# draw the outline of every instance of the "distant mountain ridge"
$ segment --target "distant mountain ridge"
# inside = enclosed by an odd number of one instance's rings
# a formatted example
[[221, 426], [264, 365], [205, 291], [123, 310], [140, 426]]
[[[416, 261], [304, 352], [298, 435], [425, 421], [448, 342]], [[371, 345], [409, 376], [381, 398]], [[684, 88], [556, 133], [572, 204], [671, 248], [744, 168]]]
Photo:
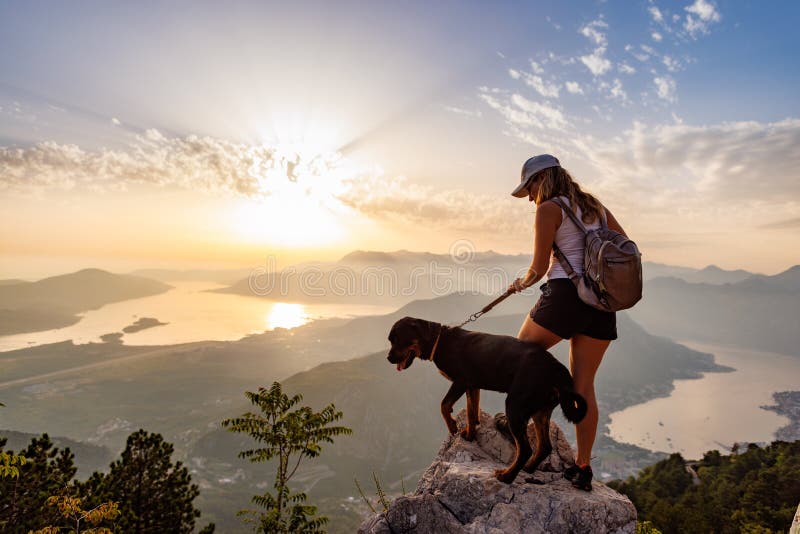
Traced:
[[115, 274], [103, 270], [90, 268], [71, 273], [46, 278], [34, 282], [0, 285], [0, 335], [36, 331], [67, 326], [78, 321], [77, 313], [98, 308], [108, 303], [158, 294], [166, 291], [172, 287], [159, 281], [136, 276]]
[[[76, 458], [76, 465], [79, 477], [88, 477], [93, 471], [105, 471], [113, 458], [113, 452], [106, 447], [91, 444], [63, 437], [49, 437], [56, 448], [63, 449], [69, 448]], [[0, 438], [6, 438], [7, 442], [4, 447], [5, 450], [13, 450], [18, 453], [26, 448], [32, 439], [41, 436], [36, 434], [0, 429]]]
[[705, 283], [692, 283], [676, 278], [657, 278], [645, 284], [645, 296], [630, 312], [632, 317], [653, 333], [676, 339], [691, 339], [722, 344], [735, 345], [792, 355], [800, 355], [800, 330], [797, 325], [800, 314], [800, 264], [773, 276], [754, 275], [735, 283], [716, 285]]
[[165, 269], [146, 268], [133, 271], [129, 274], [165, 282], [180, 281], [213, 281], [222, 284], [231, 284], [248, 276], [253, 269], [251, 268], [227, 269]]
[[[225, 288], [213, 289], [214, 292], [253, 296], [296, 302], [377, 303], [400, 306], [416, 298], [431, 298], [455, 291], [491, 294], [502, 292], [514, 278], [523, 274], [531, 262], [530, 254], [504, 254], [493, 251], [454, 250], [454, 255], [400, 250], [392, 252], [382, 251], [358, 250], [348, 253], [335, 262], [303, 262], [275, 272], [253, 270], [247, 276]], [[700, 269], [644, 262], [643, 271], [645, 280], [666, 276], [674, 276], [690, 282], [716, 284], [735, 283], [750, 277], [754, 274], [743, 270], [728, 271], [713, 265]]]

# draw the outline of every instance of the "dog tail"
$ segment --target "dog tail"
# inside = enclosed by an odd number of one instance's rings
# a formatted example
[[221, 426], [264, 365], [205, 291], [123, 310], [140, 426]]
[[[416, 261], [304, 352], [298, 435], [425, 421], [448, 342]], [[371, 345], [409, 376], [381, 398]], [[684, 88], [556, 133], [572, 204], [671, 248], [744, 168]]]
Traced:
[[564, 388], [559, 391], [559, 400], [561, 408], [567, 420], [573, 423], [577, 424], [585, 417], [587, 410], [587, 402], [581, 395], [574, 391], [571, 383], [568, 388]]

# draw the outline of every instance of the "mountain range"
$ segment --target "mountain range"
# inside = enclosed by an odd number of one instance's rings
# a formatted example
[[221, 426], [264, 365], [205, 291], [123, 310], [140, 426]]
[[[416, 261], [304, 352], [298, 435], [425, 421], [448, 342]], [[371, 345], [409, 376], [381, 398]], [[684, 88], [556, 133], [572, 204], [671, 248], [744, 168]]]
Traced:
[[790, 355], [800, 355], [800, 332], [798, 318], [800, 314], [800, 264], [774, 276], [754, 275], [738, 282], [719, 285], [703, 283], [692, 283], [676, 278], [657, 278], [646, 283], [644, 298], [630, 312], [633, 318], [654, 333], [676, 339], [691, 339], [734, 346], [740, 346]]
[[158, 294], [168, 290], [171, 286], [158, 281], [131, 275], [115, 274], [98, 269], [84, 269], [77, 272], [50, 277], [33, 282], [19, 281], [7, 281], [0, 285], [0, 335], [30, 332], [64, 327], [79, 321], [78, 313], [99, 308], [107, 304], [124, 300]]

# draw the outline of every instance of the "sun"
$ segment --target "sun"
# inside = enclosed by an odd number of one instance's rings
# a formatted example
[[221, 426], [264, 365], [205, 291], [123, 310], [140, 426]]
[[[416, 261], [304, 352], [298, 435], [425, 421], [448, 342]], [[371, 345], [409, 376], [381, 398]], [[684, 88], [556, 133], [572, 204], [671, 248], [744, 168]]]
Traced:
[[253, 172], [259, 183], [262, 194], [244, 199], [235, 200], [230, 220], [233, 232], [239, 237], [251, 243], [267, 244], [291, 248], [301, 248], [333, 244], [347, 237], [343, 219], [347, 210], [336, 197], [344, 190], [347, 179], [357, 171], [337, 152], [319, 152], [317, 147], [292, 145], [275, 148], [272, 159], [267, 166], [254, 166]]

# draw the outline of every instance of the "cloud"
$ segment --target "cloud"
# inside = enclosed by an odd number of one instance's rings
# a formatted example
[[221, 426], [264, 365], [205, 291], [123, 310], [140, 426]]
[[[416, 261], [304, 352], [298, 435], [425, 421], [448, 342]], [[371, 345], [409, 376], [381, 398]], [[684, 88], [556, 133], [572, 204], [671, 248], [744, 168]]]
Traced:
[[584, 154], [605, 178], [604, 188], [609, 194], [626, 195], [628, 203], [670, 210], [684, 207], [707, 213], [719, 218], [743, 206], [752, 206], [757, 214], [770, 213], [774, 218], [781, 210], [766, 211], [764, 203], [786, 206], [783, 211], [787, 217], [797, 216], [800, 206], [795, 200], [800, 197], [800, 182], [796, 178], [796, 169], [800, 167], [800, 119], [789, 119], [778, 122], [762, 123], [753, 121], [724, 123], [708, 126], [691, 126], [683, 124], [673, 124], [650, 127], [637, 122], [619, 138], [608, 141], [594, 139], [583, 142]]
[[609, 92], [612, 98], [619, 100], [626, 103], [628, 99], [627, 94], [623, 89], [621, 81], [619, 79], [615, 79], [610, 87]]
[[0, 190], [24, 190], [54, 188], [65, 190], [80, 188], [95, 190], [120, 190], [131, 184], [148, 184], [158, 186], [175, 186], [203, 192], [251, 196], [268, 195], [284, 187], [286, 183], [294, 183], [301, 187], [310, 187], [318, 176], [335, 172], [341, 159], [337, 154], [321, 155], [305, 159], [298, 154], [275, 147], [247, 145], [216, 138], [191, 135], [183, 138], [165, 136], [157, 130], [149, 129], [124, 149], [85, 150], [76, 145], [48, 141], [26, 148], [0, 147]]
[[547, 22], [551, 24], [556, 30], [561, 30], [562, 26], [558, 24], [554, 22], [553, 22], [550, 16], [546, 16], [545, 18]]
[[[272, 196], [279, 200], [286, 194], [306, 195], [325, 200], [324, 206], [353, 210], [371, 218], [474, 233], [520, 235], [530, 231], [530, 218], [520, 217], [520, 201], [509, 196], [475, 194], [459, 190], [445, 190], [413, 183], [403, 177], [389, 177], [378, 170], [350, 167], [347, 161], [337, 154], [322, 155], [305, 159], [296, 153], [277, 147], [254, 146], [208, 137], [190, 136], [182, 138], [169, 137], [152, 128], [123, 149], [86, 150], [76, 145], [46, 142], [27, 148], [0, 147], [0, 191], [28, 192], [35, 191], [124, 191], [127, 186], [179, 187], [204, 193], [246, 196]], [[520, 98], [516, 100], [520, 113], [540, 116], [544, 124], [561, 124], [565, 120], [556, 109]], [[515, 183], [512, 175], [509, 179], [509, 194]]]
[[659, 42], [661, 42], [663, 38], [663, 36], [658, 32], [655, 31], [651, 33], [651, 37], [654, 41]]
[[670, 72], [675, 72], [680, 70], [681, 66], [680, 62], [674, 58], [668, 55], [664, 55], [662, 58], [662, 62]]
[[545, 102], [537, 102], [515, 93], [502, 100], [494, 95], [485, 87], [478, 96], [491, 107], [500, 113], [508, 123], [518, 126], [559, 131], [564, 131], [568, 124], [566, 118], [561, 110]]
[[629, 44], [624, 47], [625, 51], [629, 53], [640, 62], [644, 62], [648, 60], [650, 56], [648, 53], [643, 53], [636, 50], [636, 48]]
[[677, 102], [676, 91], [676, 84], [675, 80], [668, 76], [664, 76], [662, 77], [655, 77], [653, 81], [656, 87], [658, 97], [671, 103]]
[[664, 17], [663, 14], [658, 7], [654, 6], [649, 6], [648, 10], [653, 20], [658, 23], [662, 23], [664, 21]]
[[526, 73], [522, 73], [525, 83], [536, 90], [541, 96], [548, 98], [558, 98], [559, 96], [560, 89], [559, 85], [546, 82], [539, 76], [531, 75]]
[[580, 28], [578, 32], [591, 40], [597, 46], [591, 54], [585, 55], [579, 57], [580, 61], [591, 71], [594, 76], [599, 76], [608, 71], [611, 67], [611, 62], [605, 57], [608, 41], [605, 33], [600, 30], [608, 28], [608, 24], [601, 17]]
[[469, 117], [478, 118], [482, 117], [482, 112], [479, 110], [469, 110], [452, 106], [444, 106], [445, 110], [453, 113]]
[[721, 21], [721, 16], [715, 5], [705, 0], [696, 0], [693, 4], [684, 8], [688, 12], [683, 26], [686, 31], [692, 38], [696, 38], [700, 35], [709, 33], [709, 28], [711, 24]]
[[546, 98], [558, 98], [560, 93], [560, 88], [559, 84], [545, 81], [542, 77], [537, 75], [545, 72], [540, 65], [533, 61], [531, 61], [532, 68], [535, 74], [528, 73], [509, 68], [509, 74], [513, 79], [517, 80], [521, 79], [525, 84], [531, 87], [535, 90], [542, 96]]
[[116, 117], [112, 117], [111, 119], [111, 123], [117, 126], [121, 125], [121, 121], [117, 118]]
[[633, 67], [624, 62], [619, 64], [618, 64], [617, 68], [619, 72], [621, 72], [625, 74], [632, 74], [636, 73], [636, 69]]
[[578, 82], [571, 81], [567, 81], [566, 83], [565, 81], [565, 87], [569, 93], [576, 94], [583, 94], [583, 90]]
[[579, 29], [579, 33], [590, 39], [596, 45], [603, 48], [607, 46], [607, 39], [605, 33], [600, 30], [608, 28], [608, 24], [601, 18], [589, 23]]
[[530, 100], [518, 94], [513, 94], [510, 101], [525, 112], [541, 118], [547, 127], [558, 130], [562, 130], [566, 127], [567, 122], [562, 112], [558, 109], [548, 104]]
[[600, 47], [595, 49], [593, 53], [589, 55], [582, 56], [578, 59], [596, 76], [599, 76], [608, 71], [611, 67], [611, 63], [608, 59], [604, 57], [606, 51], [606, 47]]
[[[429, 186], [412, 183], [403, 176], [391, 178], [383, 176], [374, 176], [368, 178], [356, 180], [346, 192], [338, 196], [339, 200], [347, 206], [362, 213], [371, 218], [407, 225], [411, 224], [429, 227], [445, 228], [472, 233], [501, 235], [521, 235], [530, 230], [530, 220], [519, 216], [519, 201], [509, 196], [471, 194], [462, 190], [442, 190]], [[509, 179], [509, 193], [515, 184]]]

